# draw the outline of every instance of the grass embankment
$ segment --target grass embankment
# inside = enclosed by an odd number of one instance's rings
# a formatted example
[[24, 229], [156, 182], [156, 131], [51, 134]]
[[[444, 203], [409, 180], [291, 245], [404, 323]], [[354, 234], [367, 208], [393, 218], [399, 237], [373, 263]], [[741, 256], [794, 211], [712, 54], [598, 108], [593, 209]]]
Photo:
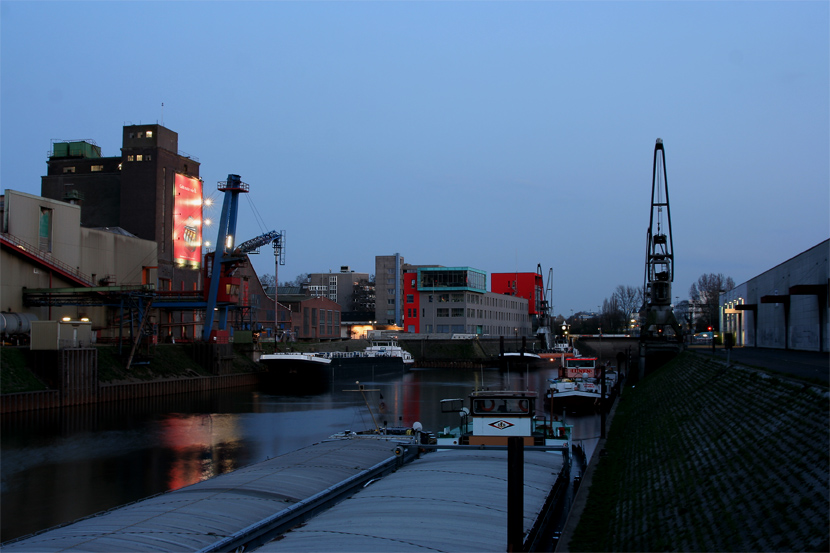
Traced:
[[39, 379], [31, 369], [31, 363], [28, 355], [29, 351], [15, 347], [3, 346], [0, 350], [0, 393], [12, 393], [43, 390], [47, 389], [46, 384]]
[[751, 369], [733, 367], [686, 352], [632, 388], [626, 388], [617, 407], [608, 438], [595, 471], [584, 511], [568, 548], [572, 551], [826, 551], [828, 546], [830, 435], [830, 402], [826, 392], [809, 386], [791, 383]]
[[[210, 372], [203, 368], [194, 358], [191, 344], [162, 344], [151, 349], [149, 355], [145, 354], [134, 359], [138, 362], [127, 369], [125, 356], [129, 354], [129, 349], [123, 349], [120, 354], [117, 346], [95, 346], [98, 351], [98, 375], [100, 383], [136, 382], [207, 376], [211, 376]], [[12, 347], [1, 347], [0, 352], [0, 393], [11, 393], [44, 390], [48, 387], [37, 375], [35, 368], [35, 358], [31, 350]], [[234, 347], [233, 373], [255, 372], [261, 369], [259, 365], [250, 359], [243, 347]]]

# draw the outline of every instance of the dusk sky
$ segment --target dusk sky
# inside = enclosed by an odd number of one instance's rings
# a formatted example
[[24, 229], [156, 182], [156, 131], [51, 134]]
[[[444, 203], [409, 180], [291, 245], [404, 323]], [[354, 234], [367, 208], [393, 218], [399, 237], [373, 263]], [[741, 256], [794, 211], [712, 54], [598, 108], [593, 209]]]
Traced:
[[[672, 295], [687, 300], [690, 285], [705, 273], [722, 273], [740, 284], [830, 237], [830, 4], [826, 2], [333, 2], [1, 1], [0, 10], [0, 187], [38, 195], [52, 140], [93, 139], [106, 157], [120, 155], [122, 125], [157, 122], [178, 133], [180, 150], [199, 159], [206, 189], [221, 203], [216, 184], [233, 172], [251, 187], [240, 203], [238, 242], [272, 230], [286, 230], [286, 264], [278, 269], [280, 282], [308, 272], [338, 271], [341, 264], [373, 275], [375, 255], [402, 254], [407, 263], [473, 267], [488, 272], [554, 272], [552, 301], [555, 314], [597, 309], [618, 285], [642, 286], [650, 208], [654, 143], [662, 137], [666, 154], [676, 272]], [[275, 273], [272, 249], [253, 257], [257, 273]]]

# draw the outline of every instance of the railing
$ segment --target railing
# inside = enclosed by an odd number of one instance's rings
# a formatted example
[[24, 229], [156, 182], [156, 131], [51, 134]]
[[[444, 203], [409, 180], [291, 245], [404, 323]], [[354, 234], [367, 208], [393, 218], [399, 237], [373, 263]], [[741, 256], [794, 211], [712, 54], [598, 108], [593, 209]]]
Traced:
[[50, 255], [46, 255], [43, 251], [36, 247], [21, 240], [17, 237], [8, 233], [0, 233], [0, 237], [7, 242], [35, 257], [47, 264], [55, 267], [71, 275], [89, 286], [95, 285], [89, 275], [87, 275]]

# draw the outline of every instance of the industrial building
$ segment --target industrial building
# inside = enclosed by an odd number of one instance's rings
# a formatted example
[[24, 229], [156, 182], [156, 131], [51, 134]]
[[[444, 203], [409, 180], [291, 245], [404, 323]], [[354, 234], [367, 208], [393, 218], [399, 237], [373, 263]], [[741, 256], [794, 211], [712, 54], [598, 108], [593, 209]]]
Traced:
[[[103, 306], [108, 292], [129, 294], [146, 292], [144, 285], [155, 282], [157, 269], [157, 245], [154, 241], [141, 239], [117, 229], [93, 229], [80, 227], [81, 209], [79, 205], [44, 198], [7, 189], [0, 199], [0, 215], [2, 222], [0, 261], [3, 272], [0, 282], [0, 303], [5, 318], [12, 314], [25, 314], [25, 319], [41, 321], [57, 320], [67, 317], [72, 320], [90, 319], [97, 330], [105, 329], [102, 338], [115, 337], [124, 311], [106, 310]], [[42, 301], [43, 294], [38, 290], [73, 290], [86, 290], [89, 294], [79, 295], [72, 302]]]
[[720, 329], [734, 336], [735, 345], [742, 346], [826, 352], [830, 350], [830, 341], [828, 337], [828, 287], [830, 283], [830, 239], [819, 244], [720, 295], [719, 300], [721, 323]]
[[[91, 140], [69, 141], [54, 141], [47, 163], [47, 174], [41, 178], [41, 194], [44, 198], [72, 202], [81, 207], [81, 226], [89, 228], [116, 228], [157, 244], [156, 286], [159, 292], [198, 292], [204, 287], [201, 270], [202, 238], [202, 182], [199, 176], [200, 162], [195, 158], [179, 151], [177, 133], [158, 124], [123, 126], [121, 155], [103, 158], [100, 148]], [[196, 326], [201, 326], [200, 313], [189, 310], [170, 309], [159, 313], [159, 336], [185, 340], [196, 335]], [[104, 282], [111, 285], [119, 282]]]
[[[123, 126], [121, 155], [106, 158], [93, 140], [53, 141], [47, 161], [47, 175], [41, 178], [41, 197], [7, 190], [3, 203], [3, 256], [2, 309], [9, 313], [25, 312], [32, 318], [52, 319], [65, 316], [89, 318], [96, 336], [103, 340], [122, 335], [125, 327], [140, 317], [144, 332], [155, 341], [189, 340], [200, 337], [206, 324], [206, 289], [210, 279], [203, 266], [203, 183], [199, 176], [199, 160], [178, 150], [178, 134], [159, 124]], [[225, 295], [231, 328], [257, 330], [274, 327], [273, 301], [267, 298], [245, 252], [235, 251], [232, 282]], [[147, 310], [146, 317], [133, 312]], [[53, 290], [39, 294], [32, 290]]]

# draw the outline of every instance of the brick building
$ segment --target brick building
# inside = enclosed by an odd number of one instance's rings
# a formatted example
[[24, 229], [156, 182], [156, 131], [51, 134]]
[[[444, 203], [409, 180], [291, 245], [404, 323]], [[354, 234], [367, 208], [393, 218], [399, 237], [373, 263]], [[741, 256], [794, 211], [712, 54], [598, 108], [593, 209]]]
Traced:
[[[139, 238], [156, 242], [158, 261], [156, 288], [163, 292], [195, 292], [202, 289], [201, 263], [202, 259], [202, 182], [199, 176], [200, 164], [198, 160], [179, 151], [177, 133], [157, 124], [123, 126], [120, 156], [102, 157], [100, 148], [92, 140], [54, 141], [47, 163], [47, 175], [42, 177], [41, 192], [42, 197], [78, 204], [81, 209], [81, 226], [89, 228], [119, 228]], [[159, 313], [159, 337], [185, 338], [198, 335], [196, 327], [201, 325], [201, 313], [195, 310], [170, 310]], [[100, 275], [103, 284], [118, 284], [106, 275]]]

